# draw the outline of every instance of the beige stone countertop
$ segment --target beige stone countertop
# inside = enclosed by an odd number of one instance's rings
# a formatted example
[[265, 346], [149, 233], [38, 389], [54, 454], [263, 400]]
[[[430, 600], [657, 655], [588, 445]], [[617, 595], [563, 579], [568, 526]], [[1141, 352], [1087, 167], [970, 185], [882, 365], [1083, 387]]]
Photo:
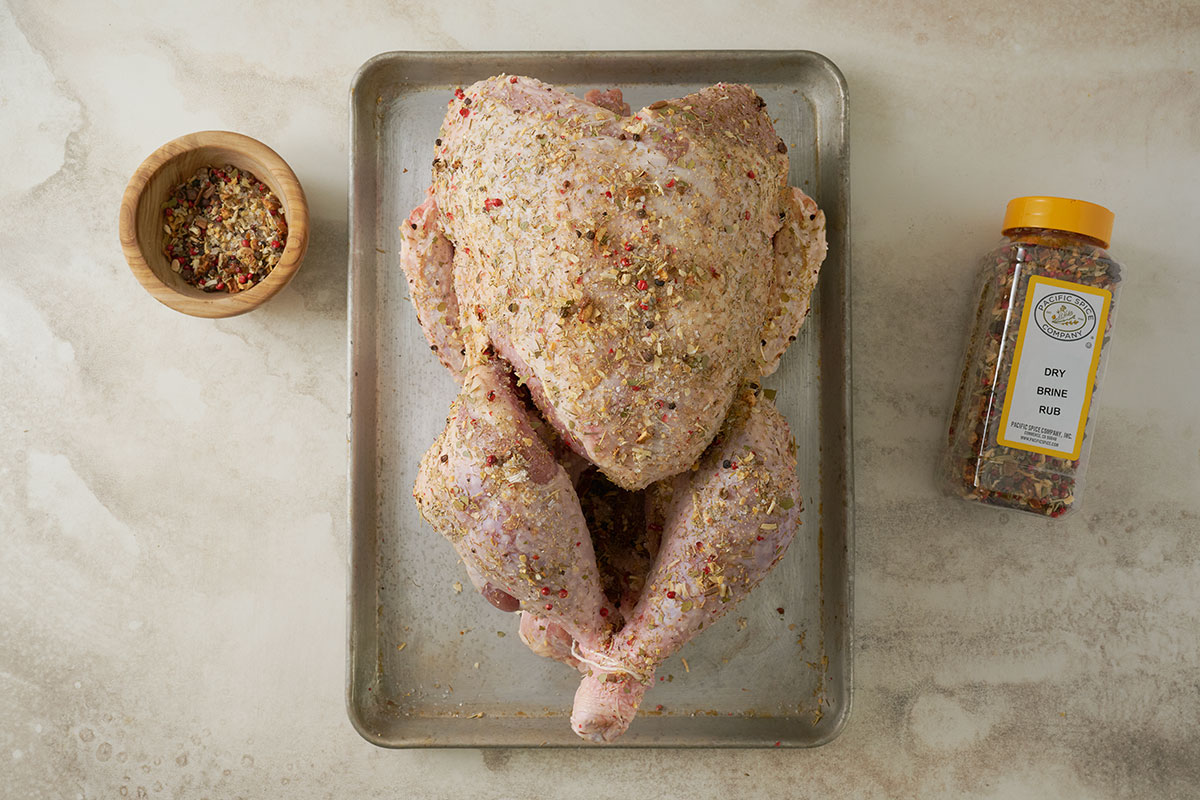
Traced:
[[[0, 0], [0, 640], [0, 798], [480, 798], [801, 797], [824, 798], [1188, 798], [1200, 796], [1200, 318], [1200, 5], [1190, 2], [793, 2], [421, 3], [147, 2], [79, 3]], [[388, 49], [816, 49], [842, 69], [850, 89], [854, 413], [857, 540], [854, 711], [840, 738], [813, 751], [385, 751], [362, 741], [345, 715], [348, 84], [362, 62]], [[932, 478], [971, 306], [976, 260], [996, 243], [1005, 202], [1024, 193], [1088, 198], [1117, 212], [1113, 249], [1127, 273], [1082, 510], [1057, 524], [942, 498]], [[312, 247], [298, 278], [265, 308], [216, 323], [184, 317], [158, 304], [134, 282], [117, 243], [117, 202], [134, 167], [159, 144], [188, 131], [234, 129], [269, 142], [297, 171], [312, 205]]]

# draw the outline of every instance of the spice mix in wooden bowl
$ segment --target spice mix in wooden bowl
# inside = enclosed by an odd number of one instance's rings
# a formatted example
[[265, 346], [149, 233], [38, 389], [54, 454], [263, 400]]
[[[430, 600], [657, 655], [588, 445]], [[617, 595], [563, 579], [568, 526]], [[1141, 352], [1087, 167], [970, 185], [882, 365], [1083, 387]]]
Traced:
[[268, 275], [280, 260], [287, 238], [287, 222], [280, 203], [268, 187], [251, 173], [230, 165], [202, 167], [188, 180], [175, 187], [163, 205], [164, 242], [163, 253], [170, 261], [172, 271], [181, 275], [186, 282], [205, 291], [234, 293], [251, 289]]
[[278, 293], [296, 273], [307, 249], [308, 213], [304, 193], [293, 171], [274, 150], [250, 137], [226, 131], [207, 131], [180, 137], [160, 147], [143, 162], [131, 179], [123, 197], [120, 218], [121, 244], [134, 276], [157, 300], [180, 312], [202, 317], [228, 317], [251, 310]]

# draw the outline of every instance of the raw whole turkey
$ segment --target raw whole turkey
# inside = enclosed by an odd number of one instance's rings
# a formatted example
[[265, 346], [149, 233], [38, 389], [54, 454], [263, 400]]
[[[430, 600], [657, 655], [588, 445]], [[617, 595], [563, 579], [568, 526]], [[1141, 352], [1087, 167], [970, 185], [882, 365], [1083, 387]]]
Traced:
[[534, 651], [582, 671], [571, 726], [588, 741], [609, 742], [627, 730], [657, 666], [746, 595], [784, 555], [800, 524], [801, 499], [790, 432], [758, 382], [773, 372], [806, 317], [825, 251], [825, 217], [813, 200], [787, 182], [788, 156], [760, 97], [746, 85], [720, 84], [631, 113], [619, 90], [591, 91], [583, 99], [532, 78], [501, 75], [456, 91], [435, 144], [431, 188], [402, 226], [401, 262], [417, 314], [432, 350], [463, 386], [444, 430], [422, 460], [413, 494], [425, 519], [455, 546], [472, 581], [487, 600], [503, 611], [520, 611], [520, 637]]

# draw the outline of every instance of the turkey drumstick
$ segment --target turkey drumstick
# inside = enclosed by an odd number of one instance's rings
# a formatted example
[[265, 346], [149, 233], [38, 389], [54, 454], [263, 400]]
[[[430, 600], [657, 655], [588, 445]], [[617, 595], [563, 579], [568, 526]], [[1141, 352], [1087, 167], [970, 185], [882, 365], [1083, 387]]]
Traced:
[[662, 543], [640, 599], [621, 630], [596, 650], [579, 641], [574, 654], [588, 669], [576, 694], [571, 726], [581, 737], [598, 742], [610, 742], [626, 730], [658, 666], [699, 632], [725, 614], [747, 595], [782, 557], [799, 526], [801, 507], [800, 489], [795, 472], [795, 454], [787, 424], [770, 402], [747, 388], [740, 393], [715, 443], [702, 457], [698, 469], [660, 483], [650, 489], [665, 521]]
[[472, 368], [466, 375], [461, 393], [452, 406], [447, 426], [422, 459], [413, 494], [423, 517], [455, 546], [473, 582], [490, 602], [505, 611], [528, 610], [562, 627], [576, 642], [598, 647], [606, 634], [615, 611], [604, 595], [588, 530], [571, 480], [534, 431], [507, 375], [494, 362]]
[[[647, 518], [645, 507], [645, 492], [627, 492], [612, 484], [597, 470], [591, 467], [575, 484], [587, 525], [592, 538], [603, 588], [607, 597], [617, 607], [618, 625], [623, 615], [628, 615], [635, 606], [654, 560], [662, 530], [661, 520], [657, 522]], [[561, 627], [530, 612], [522, 612], [519, 633], [521, 640], [536, 654], [558, 660], [577, 669], [580, 664], [572, 653], [574, 641]]]

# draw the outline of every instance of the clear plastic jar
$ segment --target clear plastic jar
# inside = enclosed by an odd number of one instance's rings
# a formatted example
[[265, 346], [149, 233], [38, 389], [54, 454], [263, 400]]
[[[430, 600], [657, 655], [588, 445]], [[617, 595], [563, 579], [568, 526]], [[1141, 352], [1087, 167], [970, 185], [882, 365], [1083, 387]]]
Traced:
[[953, 495], [992, 506], [1016, 509], [1057, 518], [1075, 509], [1081, 496], [1096, 414], [1096, 401], [1109, 346], [1123, 268], [1107, 252], [1114, 215], [1103, 207], [1083, 201], [1048, 197], [1023, 197], [1009, 202], [1002, 230], [1006, 239], [984, 259], [979, 276], [979, 301], [967, 345], [961, 381], [951, 415], [947, 445], [940, 471], [945, 488]]

